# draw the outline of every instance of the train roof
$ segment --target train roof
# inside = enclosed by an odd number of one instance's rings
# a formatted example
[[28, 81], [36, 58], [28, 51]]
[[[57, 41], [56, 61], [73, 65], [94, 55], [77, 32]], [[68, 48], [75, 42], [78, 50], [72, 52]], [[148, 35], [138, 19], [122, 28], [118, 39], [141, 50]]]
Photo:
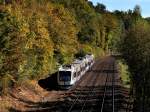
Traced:
[[66, 64], [68, 65], [64, 65], [59, 68], [59, 71], [71, 71], [72, 69], [72, 65], [70, 64]]
[[77, 67], [84, 63], [86, 60], [87, 59], [93, 58], [94, 57], [93, 54], [88, 54], [83, 57], [79, 57], [79, 58], [74, 60], [71, 64], [67, 64], [60, 67], [59, 70], [60, 71], [72, 71], [74, 67]]
[[73, 64], [81, 64], [82, 62], [82, 60], [76, 59], [76, 60], [71, 63]]
[[85, 58], [90, 59], [92, 58], [93, 60], [94, 56], [95, 55], [86, 55]]
[[92, 54], [89, 54], [85, 55], [85, 57], [94, 57], [94, 55]]

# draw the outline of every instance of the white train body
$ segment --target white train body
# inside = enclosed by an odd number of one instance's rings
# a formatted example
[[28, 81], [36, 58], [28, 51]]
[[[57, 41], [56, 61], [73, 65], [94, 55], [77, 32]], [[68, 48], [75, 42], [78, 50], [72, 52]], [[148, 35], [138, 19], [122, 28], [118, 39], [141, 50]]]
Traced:
[[94, 56], [90, 54], [91, 55], [87, 55], [84, 57], [77, 59], [74, 61], [69, 65], [61, 66], [58, 71], [57, 78], [58, 85], [62, 88], [67, 88], [73, 85], [79, 80], [80, 80], [81, 77], [91, 68], [94, 63]]

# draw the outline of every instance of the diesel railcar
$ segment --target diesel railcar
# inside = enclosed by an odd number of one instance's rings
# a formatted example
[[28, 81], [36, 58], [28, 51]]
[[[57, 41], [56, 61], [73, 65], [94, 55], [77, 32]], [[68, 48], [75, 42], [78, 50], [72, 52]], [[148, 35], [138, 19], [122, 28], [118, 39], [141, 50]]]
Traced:
[[71, 64], [62, 66], [60, 67], [57, 74], [57, 78], [58, 86], [63, 89], [67, 89], [73, 85], [79, 80], [80, 80], [81, 77], [91, 68], [94, 63], [94, 55], [90, 54], [88, 54], [84, 56], [74, 60]]

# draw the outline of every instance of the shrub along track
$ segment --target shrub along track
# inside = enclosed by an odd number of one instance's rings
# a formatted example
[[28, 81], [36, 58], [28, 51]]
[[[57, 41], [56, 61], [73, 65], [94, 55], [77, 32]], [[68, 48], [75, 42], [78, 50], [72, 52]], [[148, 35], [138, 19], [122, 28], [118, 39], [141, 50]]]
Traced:
[[97, 60], [92, 69], [85, 74], [78, 83], [69, 90], [65, 92], [63, 99], [58, 99], [58, 101], [54, 102], [48, 102], [44, 104], [42, 109], [32, 110], [30, 111], [43, 112], [131, 112], [130, 108], [132, 107], [129, 101], [129, 90], [126, 88], [122, 87], [121, 80], [119, 75], [117, 71], [117, 66], [113, 57], [107, 57], [101, 60]]

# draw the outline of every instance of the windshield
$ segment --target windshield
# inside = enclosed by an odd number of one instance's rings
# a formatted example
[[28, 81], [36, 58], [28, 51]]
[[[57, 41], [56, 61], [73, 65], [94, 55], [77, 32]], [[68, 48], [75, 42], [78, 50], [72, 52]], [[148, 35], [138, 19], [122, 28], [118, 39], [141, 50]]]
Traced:
[[62, 81], [70, 81], [71, 79], [71, 72], [69, 71], [59, 71], [59, 80]]

